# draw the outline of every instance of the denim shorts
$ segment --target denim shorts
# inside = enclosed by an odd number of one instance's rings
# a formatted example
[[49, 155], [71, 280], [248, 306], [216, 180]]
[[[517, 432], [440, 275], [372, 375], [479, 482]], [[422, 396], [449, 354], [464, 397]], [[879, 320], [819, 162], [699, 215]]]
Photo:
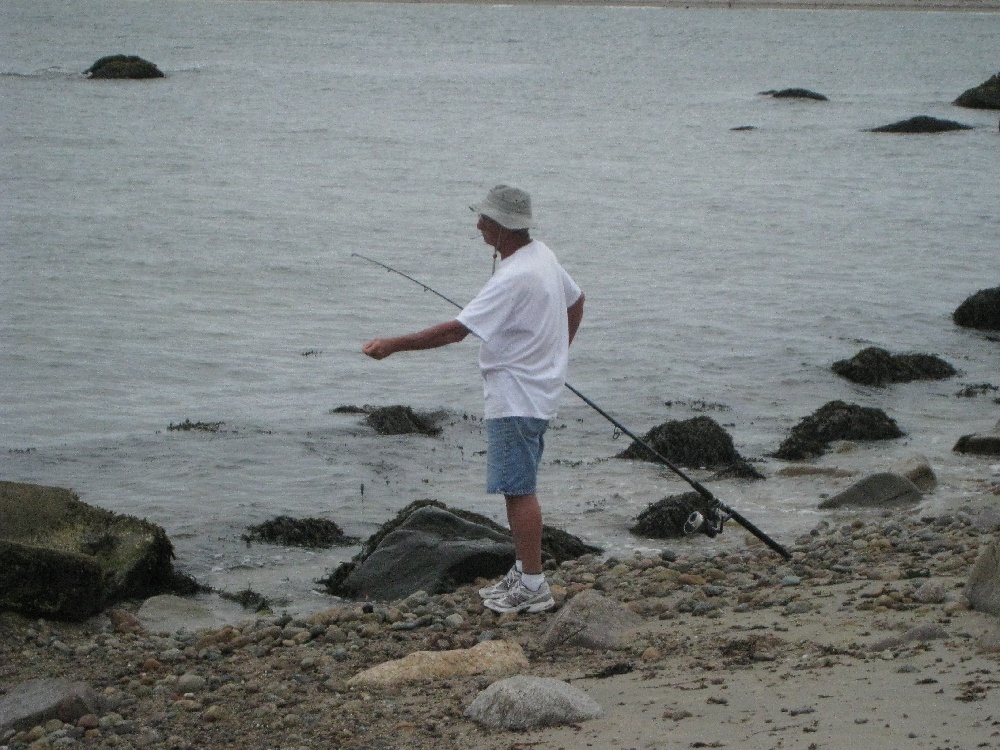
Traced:
[[544, 447], [543, 437], [548, 425], [548, 420], [526, 417], [505, 417], [485, 420], [487, 431], [487, 493], [510, 495], [527, 495], [536, 493], [537, 474]]

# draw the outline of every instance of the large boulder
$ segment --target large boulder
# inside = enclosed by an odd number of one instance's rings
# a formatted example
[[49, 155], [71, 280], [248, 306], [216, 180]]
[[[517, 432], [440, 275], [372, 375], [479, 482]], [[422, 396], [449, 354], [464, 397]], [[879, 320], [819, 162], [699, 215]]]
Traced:
[[[364, 597], [385, 601], [401, 599], [417, 591], [438, 594], [452, 591], [479, 578], [494, 578], [503, 575], [514, 563], [514, 546], [508, 530], [482, 515], [450, 508], [437, 501], [422, 500], [412, 503], [365, 542], [360, 552], [350, 561], [341, 565], [323, 582], [331, 594], [351, 599]], [[566, 534], [543, 527], [543, 558], [558, 562], [602, 551]]]
[[[671, 420], [651, 429], [641, 440], [670, 462], [686, 467], [714, 469], [727, 472], [731, 476], [746, 478], [763, 478], [738, 452], [729, 434], [714, 420], [705, 415], [682, 421]], [[655, 462], [659, 460], [647, 448], [636, 440], [631, 445], [615, 457], [622, 459], [635, 459]]]
[[83, 73], [89, 78], [96, 79], [140, 79], [161, 78], [165, 75], [152, 63], [137, 56], [119, 54], [102, 57]]
[[985, 82], [962, 93], [952, 104], [967, 108], [1000, 110], [1000, 72]]
[[117, 600], [150, 596], [177, 587], [178, 579], [172, 568], [173, 548], [163, 529], [147, 521], [110, 512], [84, 503], [69, 489], [0, 481], [0, 607], [30, 615], [73, 620], [85, 619]]
[[832, 509], [845, 507], [866, 508], [885, 508], [918, 503], [922, 498], [922, 492], [913, 482], [903, 476], [889, 472], [882, 472], [866, 477], [845, 490], [821, 502], [819, 509]]
[[950, 378], [957, 374], [957, 370], [951, 365], [937, 356], [928, 354], [904, 354], [894, 355], [884, 349], [876, 347], [867, 347], [856, 354], [851, 359], [835, 361], [831, 367], [835, 373], [853, 382], [865, 385], [876, 386], [920, 380], [934, 380]]
[[921, 115], [886, 125], [868, 129], [868, 132], [881, 133], [920, 134], [935, 133], [973, 129], [971, 126], [948, 120]]
[[895, 422], [879, 409], [849, 404], [838, 400], [829, 402], [794, 427], [790, 434], [775, 453], [774, 457], [785, 460], [801, 460], [820, 456], [826, 451], [831, 443], [838, 440], [885, 440], [898, 438], [904, 435]]
[[982, 330], [1000, 330], [1000, 287], [982, 289], [968, 298], [954, 311], [952, 317], [955, 324], [960, 326]]

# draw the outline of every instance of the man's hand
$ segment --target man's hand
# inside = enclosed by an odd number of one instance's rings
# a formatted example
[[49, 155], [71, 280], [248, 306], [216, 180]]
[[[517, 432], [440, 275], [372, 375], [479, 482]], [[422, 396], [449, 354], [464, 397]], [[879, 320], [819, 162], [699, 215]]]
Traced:
[[386, 339], [373, 339], [363, 345], [362, 352], [373, 359], [381, 360], [389, 356], [394, 351]]

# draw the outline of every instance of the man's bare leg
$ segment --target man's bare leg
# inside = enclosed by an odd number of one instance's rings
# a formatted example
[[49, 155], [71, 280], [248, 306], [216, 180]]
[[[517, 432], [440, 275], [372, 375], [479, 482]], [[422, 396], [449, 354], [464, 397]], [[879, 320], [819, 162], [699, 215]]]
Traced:
[[542, 574], [541, 546], [542, 534], [542, 515], [536, 493], [525, 495], [505, 495], [508, 521], [514, 541], [517, 559], [521, 561], [524, 573], [530, 575]]

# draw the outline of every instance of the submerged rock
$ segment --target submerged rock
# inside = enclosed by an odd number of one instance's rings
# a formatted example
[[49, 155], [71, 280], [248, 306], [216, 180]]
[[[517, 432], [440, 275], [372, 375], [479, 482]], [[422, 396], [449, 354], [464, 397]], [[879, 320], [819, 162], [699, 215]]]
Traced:
[[880, 386], [889, 383], [899, 383], [917, 380], [933, 380], [950, 378], [957, 374], [957, 370], [951, 365], [935, 355], [925, 354], [910, 354], [894, 355], [884, 349], [876, 347], [869, 347], [860, 351], [852, 359], [835, 361], [831, 368], [835, 373], [853, 382], [865, 385]]
[[[686, 467], [707, 468], [734, 472], [742, 478], [763, 478], [736, 450], [732, 439], [724, 429], [710, 417], [699, 416], [683, 421], [670, 420], [652, 429], [641, 439], [651, 448], [673, 463]], [[657, 462], [658, 460], [648, 449], [635, 440], [629, 447], [615, 457], [622, 459], [636, 459]]]
[[953, 448], [954, 452], [969, 454], [992, 456], [1000, 456], [1000, 421], [992, 432], [984, 435], [978, 434], [974, 434], [962, 436]]
[[144, 597], [175, 589], [180, 581], [172, 568], [173, 548], [163, 529], [147, 521], [110, 512], [84, 503], [69, 489], [0, 481], [0, 608], [57, 619], [82, 620], [120, 599]]
[[409, 406], [395, 405], [397, 406], [382, 407], [370, 410], [366, 418], [366, 423], [382, 435], [393, 435], [417, 433], [432, 436], [438, 435], [442, 429], [437, 425], [439, 414], [417, 413]]
[[335, 522], [324, 519], [314, 518], [297, 519], [286, 515], [282, 515], [258, 525], [247, 527], [247, 533], [241, 536], [243, 540], [248, 542], [261, 542], [310, 548], [327, 548], [337, 545], [350, 545], [358, 542], [358, 538], [346, 536], [343, 531]]
[[886, 125], [868, 129], [868, 132], [883, 133], [918, 134], [966, 130], [971, 130], [973, 127], [953, 121], [921, 115]]
[[761, 95], [768, 95], [774, 98], [793, 98], [808, 99], [820, 101], [828, 101], [828, 97], [822, 94], [803, 88], [788, 88], [780, 90], [769, 90], [760, 92]]
[[966, 108], [1000, 110], [1000, 72], [985, 82], [962, 93], [952, 104]]
[[1000, 330], [1000, 287], [982, 289], [968, 298], [954, 311], [952, 317], [955, 324], [960, 326], [982, 330]]
[[819, 509], [830, 509], [846, 507], [869, 508], [883, 508], [916, 503], [922, 499], [922, 492], [913, 482], [903, 476], [889, 472], [883, 472], [866, 477], [845, 490], [819, 503]]
[[89, 78], [96, 79], [140, 79], [163, 78], [164, 74], [152, 63], [137, 56], [132, 56], [119, 54], [100, 58], [83, 73]]
[[885, 440], [898, 438], [904, 435], [895, 422], [879, 409], [849, 404], [839, 400], [827, 403], [812, 415], [803, 419], [791, 432], [775, 453], [774, 457], [785, 460], [799, 460], [820, 456], [828, 449], [830, 443], [837, 440]]

